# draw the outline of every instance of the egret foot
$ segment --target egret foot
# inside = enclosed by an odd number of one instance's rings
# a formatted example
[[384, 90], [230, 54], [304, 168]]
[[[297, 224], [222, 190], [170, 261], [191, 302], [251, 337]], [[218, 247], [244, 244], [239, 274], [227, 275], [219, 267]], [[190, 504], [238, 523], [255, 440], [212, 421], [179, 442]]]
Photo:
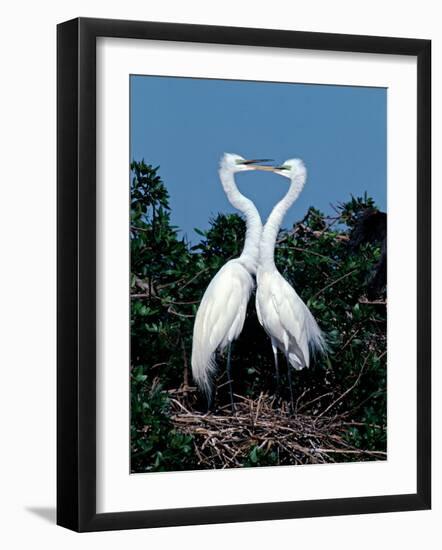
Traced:
[[275, 387], [276, 385], [275, 394], [276, 396], [281, 397], [280, 377], [279, 373], [278, 356], [278, 350], [276, 346], [272, 340], [272, 348], [274, 356], [275, 374]]
[[292, 375], [291, 370], [292, 368], [287, 358], [287, 360], [288, 377], [290, 396], [290, 408], [291, 414], [294, 414], [294, 398], [292, 380]]
[[216, 392], [214, 391], [213, 390], [208, 398], [207, 405], [207, 409], [206, 414], [214, 413], [215, 411], [215, 404]]
[[231, 349], [232, 345], [231, 342], [228, 346], [227, 363], [226, 369], [227, 373], [227, 382], [228, 382], [230, 398], [231, 408], [232, 413], [236, 413], [236, 410], [234, 402], [233, 389], [231, 373]]

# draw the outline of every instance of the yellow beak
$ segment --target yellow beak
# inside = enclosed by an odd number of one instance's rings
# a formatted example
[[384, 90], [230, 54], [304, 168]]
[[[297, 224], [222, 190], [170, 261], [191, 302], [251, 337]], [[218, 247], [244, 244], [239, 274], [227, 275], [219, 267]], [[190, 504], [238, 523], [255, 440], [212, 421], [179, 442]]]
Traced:
[[259, 165], [258, 165], [251, 166], [252, 169], [264, 171], [269, 171], [274, 172], [276, 169], [276, 167], [271, 166]]

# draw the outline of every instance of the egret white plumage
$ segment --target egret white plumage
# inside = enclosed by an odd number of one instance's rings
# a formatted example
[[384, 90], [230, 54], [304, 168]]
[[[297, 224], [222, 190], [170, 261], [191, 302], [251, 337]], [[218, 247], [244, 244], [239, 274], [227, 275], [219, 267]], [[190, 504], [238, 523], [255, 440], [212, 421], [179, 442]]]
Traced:
[[244, 247], [240, 256], [227, 262], [212, 279], [205, 292], [198, 309], [194, 323], [191, 364], [193, 377], [197, 384], [206, 394], [210, 409], [213, 392], [213, 377], [216, 370], [216, 352], [227, 348], [227, 373], [232, 407], [234, 409], [231, 372], [231, 343], [238, 338], [243, 328], [248, 301], [255, 285], [253, 277], [256, 273], [259, 253], [259, 246], [262, 229], [261, 218], [253, 202], [242, 194], [237, 188], [234, 177], [234, 173], [251, 170], [273, 170], [268, 166], [260, 166], [255, 163], [268, 161], [267, 159], [247, 160], [237, 154], [224, 154], [220, 163], [219, 174], [222, 185], [230, 203], [246, 217], [246, 234]]
[[266, 222], [261, 234], [259, 261], [257, 273], [256, 309], [259, 321], [270, 338], [274, 356], [277, 384], [279, 388], [278, 348], [284, 355], [287, 362], [291, 400], [293, 408], [293, 395], [291, 375], [291, 368], [298, 370], [309, 366], [310, 360], [310, 352], [322, 352], [325, 348], [325, 342], [321, 331], [316, 321], [308, 308], [290, 284], [285, 280], [276, 267], [274, 260], [274, 253], [277, 236], [285, 214], [298, 197], [302, 190], [306, 181], [307, 173], [304, 163], [299, 159], [289, 159], [273, 171], [290, 179], [290, 186], [285, 196], [274, 207]]

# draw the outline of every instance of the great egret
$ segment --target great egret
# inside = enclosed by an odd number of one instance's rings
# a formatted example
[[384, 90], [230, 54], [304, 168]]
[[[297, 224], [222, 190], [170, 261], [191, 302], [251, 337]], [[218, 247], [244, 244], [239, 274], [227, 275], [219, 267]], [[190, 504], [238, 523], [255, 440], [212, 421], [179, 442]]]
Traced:
[[276, 240], [284, 215], [300, 194], [305, 184], [307, 173], [303, 161], [299, 159], [290, 159], [273, 171], [290, 179], [291, 183], [286, 195], [275, 205], [262, 231], [257, 279], [256, 308], [259, 321], [270, 338], [274, 356], [277, 385], [279, 389], [278, 349], [284, 353], [287, 362], [291, 401], [293, 408], [293, 395], [291, 373], [291, 366], [298, 370], [309, 366], [310, 356], [310, 351], [317, 351], [321, 352], [326, 348], [322, 333], [310, 311], [291, 285], [286, 281], [276, 268], [274, 260], [274, 252]]
[[233, 175], [237, 172], [252, 170], [274, 170], [269, 166], [259, 166], [256, 162], [264, 162], [269, 159], [247, 160], [238, 155], [225, 153], [220, 161], [219, 174], [221, 182], [228, 199], [233, 206], [245, 215], [246, 223], [246, 234], [244, 247], [240, 256], [227, 262], [212, 279], [204, 294], [197, 312], [194, 324], [191, 365], [193, 377], [199, 387], [207, 396], [210, 409], [212, 401], [212, 381], [216, 366], [215, 356], [217, 351], [223, 351], [227, 346], [227, 371], [232, 409], [234, 409], [231, 376], [231, 344], [241, 333], [244, 323], [248, 301], [254, 286], [254, 277], [257, 267], [262, 224], [260, 216], [253, 202], [239, 192]]

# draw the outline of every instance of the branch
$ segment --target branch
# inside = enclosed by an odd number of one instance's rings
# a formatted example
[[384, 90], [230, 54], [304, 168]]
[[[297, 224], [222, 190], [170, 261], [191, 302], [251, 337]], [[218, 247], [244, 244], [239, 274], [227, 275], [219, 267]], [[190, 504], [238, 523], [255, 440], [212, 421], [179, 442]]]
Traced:
[[328, 284], [311, 297], [310, 300], [313, 300], [323, 292], [329, 288], [333, 286], [342, 280], [346, 278], [354, 273], [359, 270], [356, 268], [343, 275], [337, 279]]
[[294, 246], [289, 246], [287, 248], [306, 253], [325, 259], [336, 264], [340, 263], [334, 259], [319, 253], [312, 251], [308, 249], [304, 249], [300, 247]]
[[356, 379], [354, 383], [342, 394], [336, 399], [322, 412], [318, 415], [318, 418], [322, 417], [325, 414], [335, 405], [340, 401], [350, 392], [351, 392], [358, 383], [361, 377], [364, 370], [369, 357], [371, 356], [367, 355]]
[[191, 315], [187, 314], [183, 314], [178, 312], [170, 305], [167, 311], [167, 312], [182, 318], [192, 318], [196, 316], [192, 314]]

